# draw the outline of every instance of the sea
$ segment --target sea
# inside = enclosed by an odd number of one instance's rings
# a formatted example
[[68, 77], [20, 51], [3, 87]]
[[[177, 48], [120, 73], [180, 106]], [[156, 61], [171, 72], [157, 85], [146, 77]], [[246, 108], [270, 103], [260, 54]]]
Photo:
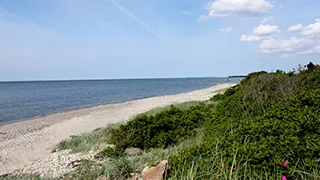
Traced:
[[112, 80], [89, 80], [55, 81], [39, 81], [17, 82], [0, 82], [0, 125], [6, 124], [11, 122], [24, 120], [43, 116], [54, 113], [106, 104], [120, 103], [122, 102], [157, 96], [176, 94], [206, 88], [217, 84], [226, 83], [228, 78], [217, 78], [211, 77], [209, 78], [182, 78], [160, 79], [134, 79]]

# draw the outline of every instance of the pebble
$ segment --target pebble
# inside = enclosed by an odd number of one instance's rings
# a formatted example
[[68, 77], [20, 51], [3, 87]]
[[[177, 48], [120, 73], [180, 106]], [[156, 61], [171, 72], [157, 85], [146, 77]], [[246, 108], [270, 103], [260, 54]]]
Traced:
[[[94, 160], [94, 155], [98, 152], [91, 151], [86, 154], [82, 153], [70, 153], [70, 151], [66, 150], [67, 151], [63, 151], [52, 153], [49, 157], [35, 161], [27, 165], [23, 168], [15, 171], [15, 172], [24, 173], [40, 174], [38, 175], [54, 178], [61, 176], [75, 169], [75, 167], [80, 164], [82, 160]], [[71, 165], [75, 163], [75, 166]]]

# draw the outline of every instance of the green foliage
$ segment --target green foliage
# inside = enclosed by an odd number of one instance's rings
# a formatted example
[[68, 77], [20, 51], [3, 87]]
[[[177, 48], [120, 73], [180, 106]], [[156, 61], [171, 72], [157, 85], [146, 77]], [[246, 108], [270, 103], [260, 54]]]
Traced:
[[[180, 151], [178, 155], [170, 158], [170, 163], [172, 163], [175, 170], [176, 175], [185, 176], [191, 171], [194, 171], [192, 164], [196, 159], [197, 163], [212, 167], [224, 164], [229, 167], [246, 164], [252, 170], [256, 172], [272, 174], [279, 172], [285, 175], [289, 176], [289, 170], [281, 168], [281, 162], [288, 161], [291, 167], [301, 168], [306, 171], [310, 172], [314, 171], [319, 172], [320, 148], [320, 70], [315, 69], [302, 71], [298, 74], [287, 74], [281, 71], [274, 73], [268, 73], [262, 72], [256, 73], [252, 73], [236, 87], [231, 89], [222, 95], [218, 96], [212, 99], [221, 101], [206, 119], [206, 139], [202, 144], [195, 146], [191, 146]], [[212, 174], [197, 168], [197, 176], [202, 177], [199, 179], [210, 179]], [[292, 171], [290, 171], [291, 176], [297, 175]]]
[[[141, 172], [142, 168], [148, 165], [155, 165], [158, 161], [169, 158], [169, 163], [173, 165], [172, 179], [279, 179], [283, 174], [289, 179], [320, 179], [320, 70], [318, 65], [309, 64], [305, 69], [299, 68], [299, 71], [286, 73], [280, 70], [274, 73], [260, 72], [250, 74], [238, 85], [229, 89], [224, 93], [214, 96], [211, 101], [182, 109], [172, 106], [153, 113], [145, 114], [137, 117], [116, 129], [112, 130], [110, 141], [115, 144], [117, 148], [109, 148], [104, 153], [113, 158], [109, 164], [89, 171], [79, 170], [82, 178], [86, 174], [94, 173], [90, 177], [97, 177], [97, 175], [105, 175], [110, 179], [119, 178], [127, 178], [129, 172]], [[138, 147], [146, 150], [145, 154], [133, 157], [122, 156], [122, 151], [128, 147]], [[182, 146], [176, 144], [187, 138], [193, 138], [193, 143], [186, 143]], [[284, 161], [288, 162], [287, 169], [280, 164]], [[201, 132], [196, 130], [203, 127]]]
[[114, 159], [103, 164], [98, 163], [90, 161], [86, 161], [84, 162], [79, 166], [78, 166], [76, 170], [68, 174], [64, 175], [64, 177], [59, 179], [68, 179], [87, 180], [92, 179], [92, 180], [96, 179], [100, 176], [103, 176], [107, 178], [105, 179], [116, 180], [124, 180], [128, 179], [129, 176], [132, 171], [132, 164], [128, 160], [121, 158], [117, 159]]
[[7, 175], [2, 175], [0, 176], [0, 180], [44, 180], [49, 178], [40, 177], [40, 175], [34, 174], [5, 174]]
[[218, 94], [217, 94], [211, 98], [210, 97], [210, 101], [219, 101], [224, 99], [226, 97], [222, 94], [220, 93]]
[[111, 133], [112, 129], [116, 128], [119, 125], [109, 125], [108, 127], [102, 128], [97, 129], [89, 133], [86, 133], [79, 136], [76, 136], [70, 139], [65, 140], [59, 143], [54, 151], [59, 150], [65, 150], [69, 149], [73, 151], [72, 152], [76, 153], [77, 152], [87, 152], [91, 150], [95, 150], [99, 149], [101, 145], [106, 143], [110, 138]]
[[121, 148], [124, 149], [128, 147], [135, 147], [145, 149], [160, 147], [166, 147], [170, 145], [174, 144], [185, 138], [192, 136], [196, 133], [196, 129], [204, 123], [205, 119], [206, 113], [210, 107], [207, 105], [203, 104], [201, 105], [193, 106], [189, 108], [184, 110], [171, 106], [170, 109], [160, 112], [154, 115], [142, 115], [135, 118], [127, 123], [112, 131], [111, 142], [112, 143]]
[[107, 148], [103, 151], [104, 155], [108, 157], [115, 158], [119, 157], [123, 155], [123, 149], [116, 147], [109, 147]]
[[[184, 110], [189, 108], [193, 106], [197, 106], [200, 105], [198, 106], [204, 105], [204, 102], [198, 101], [190, 101], [186, 102], [175, 104], [173, 106], [179, 109]], [[169, 110], [172, 105], [170, 105], [163, 107], [159, 107], [151, 110], [140, 115], [146, 115], [151, 116], [149, 115], [154, 115], [163, 111]]]
[[234, 94], [238, 91], [238, 86], [233, 86], [235, 87], [232, 87], [228, 89], [224, 92], [224, 94], [219, 93], [219, 94], [214, 95], [210, 100], [211, 101], [217, 102], [218, 101], [225, 100], [225, 98]]

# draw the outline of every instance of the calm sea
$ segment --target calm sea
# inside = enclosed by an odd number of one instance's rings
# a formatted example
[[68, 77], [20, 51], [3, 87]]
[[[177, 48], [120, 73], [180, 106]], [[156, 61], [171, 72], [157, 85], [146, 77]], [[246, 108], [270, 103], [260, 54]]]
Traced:
[[145, 79], [123, 80], [94, 80], [72, 81], [49, 81], [27, 82], [0, 82], [0, 124], [37, 117], [57, 112], [65, 111], [80, 108], [94, 106], [104, 104], [116, 103], [139, 99], [148, 97], [175, 94], [183, 92], [187, 92], [212, 86], [217, 84], [226, 82], [226, 78], [184, 78], [182, 79]]

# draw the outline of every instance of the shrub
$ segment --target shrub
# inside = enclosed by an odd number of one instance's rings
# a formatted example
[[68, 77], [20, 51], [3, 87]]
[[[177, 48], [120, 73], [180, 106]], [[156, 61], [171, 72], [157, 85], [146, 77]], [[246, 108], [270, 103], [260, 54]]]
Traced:
[[127, 123], [112, 131], [111, 139], [111, 143], [115, 144], [118, 147], [124, 149], [128, 147], [135, 147], [145, 149], [160, 147], [166, 147], [170, 145], [174, 144], [185, 138], [192, 136], [196, 133], [196, 129], [204, 123], [207, 111], [212, 106], [203, 104], [201, 105], [193, 106], [187, 109], [183, 110], [172, 106], [167, 110], [158, 113], [154, 115], [142, 115], [135, 118]]
[[[186, 176], [190, 171], [194, 171], [192, 163], [196, 160], [198, 164], [204, 164], [209, 167], [219, 165], [229, 167], [236, 166], [236, 164], [245, 164], [252, 170], [262, 173], [273, 174], [277, 172], [286, 173], [281, 166], [281, 161], [288, 161], [292, 167], [301, 168], [306, 171], [311, 172], [315, 169], [319, 169], [320, 147], [320, 70], [314, 68], [310, 70], [304, 70], [297, 74], [279, 72], [275, 73], [268, 73], [264, 72], [252, 73], [236, 87], [228, 91], [231, 93], [226, 93], [215, 98], [212, 98], [222, 100], [206, 119], [206, 139], [202, 144], [186, 148], [180, 151], [178, 155], [170, 158], [170, 163], [172, 163], [176, 173], [182, 173], [182, 176]], [[198, 169], [196, 174], [202, 179], [206, 179], [210, 178], [212, 173]]]
[[107, 147], [103, 152], [102, 150], [103, 155], [108, 157], [115, 158], [119, 157], [123, 155], [123, 149], [116, 147]]

